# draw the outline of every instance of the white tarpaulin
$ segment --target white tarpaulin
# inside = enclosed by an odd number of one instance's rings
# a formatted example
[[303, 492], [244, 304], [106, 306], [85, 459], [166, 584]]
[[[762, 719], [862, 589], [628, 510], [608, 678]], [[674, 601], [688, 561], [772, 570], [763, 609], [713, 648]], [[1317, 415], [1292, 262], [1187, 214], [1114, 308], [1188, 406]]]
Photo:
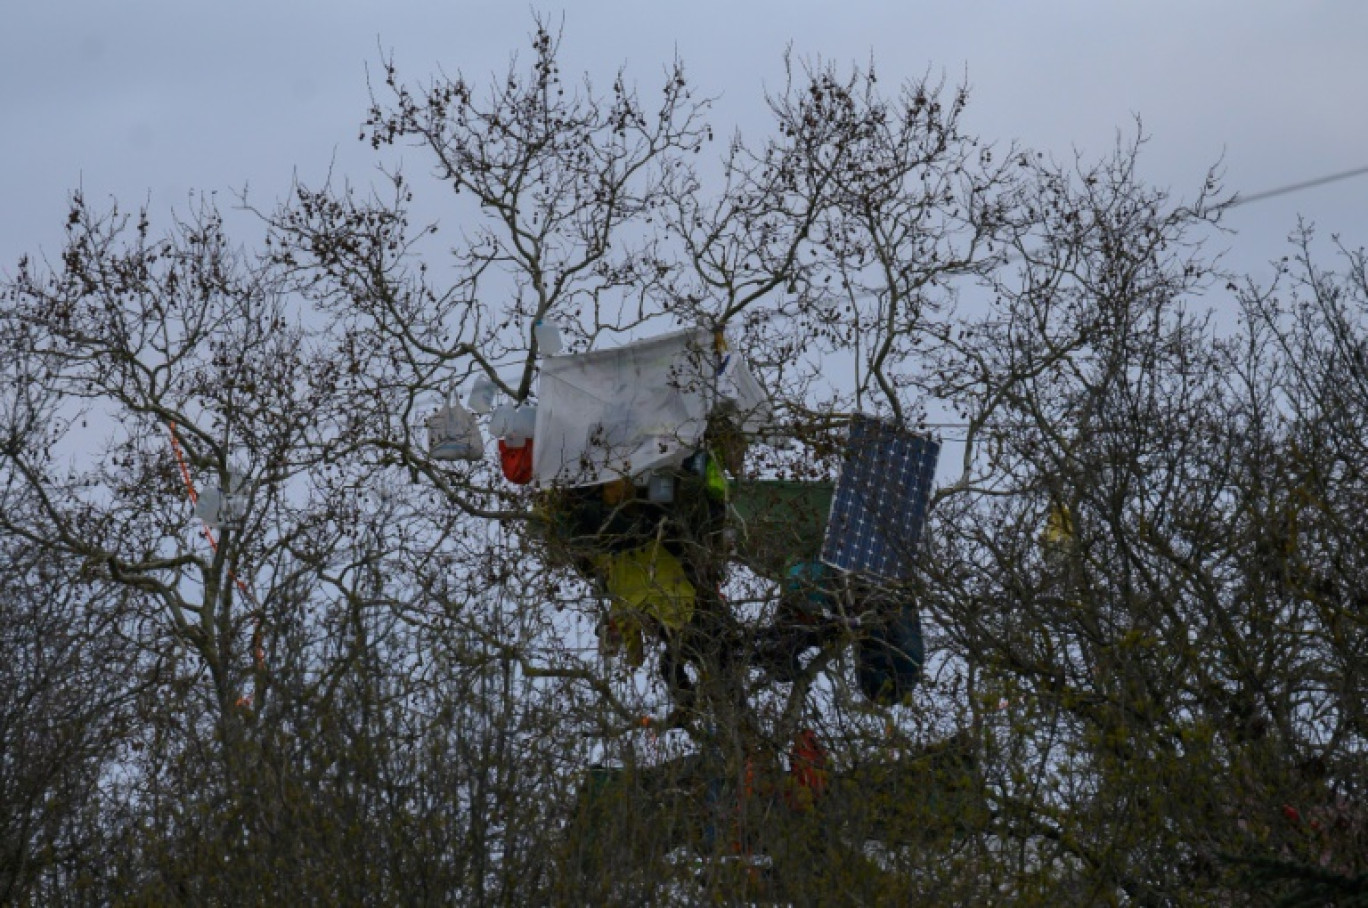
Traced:
[[768, 399], [738, 353], [716, 350], [712, 331], [692, 328], [613, 349], [543, 359], [534, 440], [534, 478], [543, 485], [592, 485], [625, 476], [638, 477], [653, 469], [679, 464], [699, 447], [710, 412], [721, 406], [734, 407], [743, 430], [756, 432], [769, 417]]

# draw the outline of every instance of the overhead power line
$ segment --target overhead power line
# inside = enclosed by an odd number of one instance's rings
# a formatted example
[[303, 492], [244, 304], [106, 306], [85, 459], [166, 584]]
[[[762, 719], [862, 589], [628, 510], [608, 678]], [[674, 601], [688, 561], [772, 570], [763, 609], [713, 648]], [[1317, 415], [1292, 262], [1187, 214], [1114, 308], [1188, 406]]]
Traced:
[[1332, 183], [1363, 175], [1368, 174], [1368, 165], [1346, 171], [1243, 196], [1238, 194], [1221, 208], [1231, 208]]

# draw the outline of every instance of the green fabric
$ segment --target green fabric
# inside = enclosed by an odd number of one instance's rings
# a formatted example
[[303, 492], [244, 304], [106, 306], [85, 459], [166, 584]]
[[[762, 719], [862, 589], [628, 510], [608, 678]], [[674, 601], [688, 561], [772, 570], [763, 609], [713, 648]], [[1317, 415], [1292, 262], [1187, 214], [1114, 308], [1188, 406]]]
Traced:
[[786, 579], [790, 566], [800, 562], [817, 560], [821, 549], [834, 491], [833, 484], [828, 482], [804, 482], [777, 480], [735, 482], [732, 491], [731, 508], [737, 530], [737, 553], [740, 560], [754, 571], [777, 580]]
[[709, 454], [706, 459], [705, 476], [705, 487], [709, 496], [716, 500], [722, 501], [727, 499], [729, 482], [717, 458]]

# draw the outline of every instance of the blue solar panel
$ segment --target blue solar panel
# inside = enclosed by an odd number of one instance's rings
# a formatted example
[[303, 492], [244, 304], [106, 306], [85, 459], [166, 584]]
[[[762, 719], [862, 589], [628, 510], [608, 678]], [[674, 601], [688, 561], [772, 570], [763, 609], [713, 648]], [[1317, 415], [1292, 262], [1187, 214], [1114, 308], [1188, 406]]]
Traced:
[[883, 421], [859, 415], [852, 420], [845, 456], [836, 486], [820, 559], [832, 567], [888, 581], [902, 581], [911, 577], [916, 549], [924, 526], [940, 445], [932, 439]]

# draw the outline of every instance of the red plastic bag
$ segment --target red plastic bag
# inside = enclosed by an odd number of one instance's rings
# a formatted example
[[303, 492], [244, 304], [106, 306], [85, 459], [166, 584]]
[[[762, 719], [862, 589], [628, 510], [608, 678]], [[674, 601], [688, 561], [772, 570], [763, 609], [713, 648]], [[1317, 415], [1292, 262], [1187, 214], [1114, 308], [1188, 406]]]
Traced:
[[533, 443], [530, 438], [520, 447], [514, 448], [508, 446], [505, 440], [499, 439], [498, 446], [502, 470], [507, 480], [513, 483], [521, 485], [529, 483], [533, 474], [533, 460], [532, 455]]

